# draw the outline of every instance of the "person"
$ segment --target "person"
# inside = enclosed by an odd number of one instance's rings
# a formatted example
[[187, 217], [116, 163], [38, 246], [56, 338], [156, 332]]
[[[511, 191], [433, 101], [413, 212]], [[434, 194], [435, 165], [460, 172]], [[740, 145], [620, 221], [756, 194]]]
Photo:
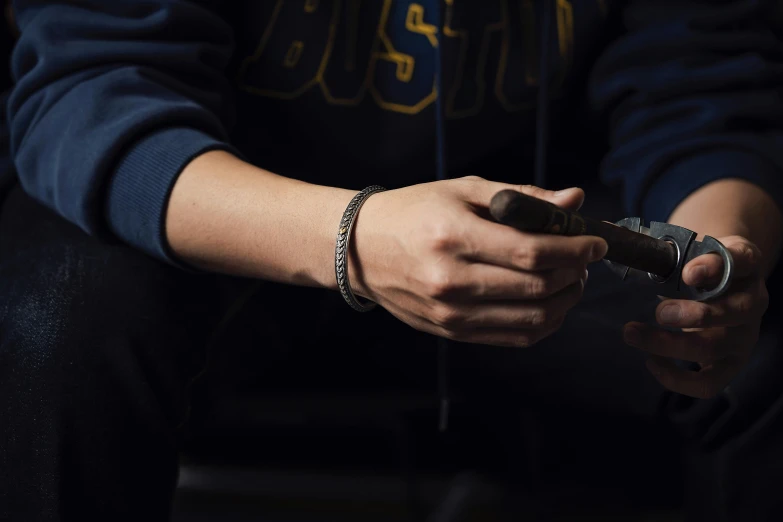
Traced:
[[[176, 428], [187, 418], [189, 382], [203, 367], [205, 343], [245, 285], [258, 280], [255, 353], [266, 378], [294, 388], [315, 386], [315, 378], [339, 383], [346, 376], [373, 381], [380, 366], [393, 382], [431, 378], [441, 354], [448, 353], [452, 387], [476, 394], [502, 388], [520, 403], [562, 404], [645, 418], [658, 416], [662, 396], [677, 404], [698, 437], [709, 440], [714, 463], [695, 502], [694, 519], [773, 520], [783, 511], [777, 492], [781, 482], [781, 377], [777, 367], [754, 351], [769, 298], [765, 282], [775, 268], [781, 244], [781, 168], [783, 164], [777, 7], [771, 2], [539, 1], [336, 1], [215, 2], [194, 0], [43, 2], [13, 1], [20, 36], [12, 56], [14, 87], [7, 105], [11, 147], [19, 179], [4, 199], [0, 223], [0, 517], [12, 520], [167, 519], [177, 476]], [[667, 221], [720, 239], [733, 255], [737, 277], [728, 295], [713, 303], [647, 298], [602, 276], [607, 244], [597, 236], [561, 237], [522, 233], [487, 219], [486, 209], [493, 194], [511, 188], [574, 210], [601, 192], [590, 187], [599, 170], [603, 184], [620, 189], [625, 212], [652, 221]], [[716, 258], [704, 255], [684, 269], [685, 284], [708, 285], [722, 269]], [[343, 221], [358, 191], [373, 185], [383, 186]], [[296, 371], [277, 378], [280, 359], [293, 361]], [[335, 250], [338, 235], [349, 243], [345, 259]], [[439, 352], [435, 338], [451, 342]]]

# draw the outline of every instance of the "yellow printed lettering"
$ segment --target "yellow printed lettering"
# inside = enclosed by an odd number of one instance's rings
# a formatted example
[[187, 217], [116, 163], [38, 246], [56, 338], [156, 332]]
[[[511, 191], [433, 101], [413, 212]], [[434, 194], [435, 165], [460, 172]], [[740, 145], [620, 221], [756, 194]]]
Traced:
[[[282, 99], [295, 99], [320, 82], [330, 53], [340, 7], [341, 0], [336, 0], [328, 5], [321, 6], [318, 0], [277, 0], [270, 20], [253, 55], [245, 59], [239, 68], [238, 81], [240, 88], [257, 95]], [[282, 38], [275, 38], [277, 29], [287, 32]]]
[[[539, 83], [539, 64], [540, 34], [533, 0], [503, 0], [503, 41], [495, 88], [496, 96], [503, 107], [510, 112], [532, 108], [535, 104], [535, 91], [530, 87], [537, 87]], [[566, 78], [569, 71], [573, 53], [574, 32], [573, 21], [573, 9], [570, 0], [557, 0], [556, 7], [558, 55], [551, 58], [557, 68], [557, 81], [547, 87], [554, 91], [559, 90]], [[510, 53], [513, 48], [522, 48], [525, 60], [510, 60]], [[525, 77], [527, 87], [514, 82], [515, 78]]]
[[309, 13], [313, 13], [314, 12], [318, 9], [319, 1], [320, 0], [306, 0], [305, 5], [305, 12]]
[[[381, 24], [388, 14], [392, 0], [385, 0], [381, 3], [376, 0], [347, 0], [338, 22], [335, 39], [331, 47], [331, 55], [320, 81], [320, 87], [327, 102], [334, 105], [356, 106], [362, 101], [371, 83], [372, 77], [372, 63], [374, 55], [379, 52]], [[361, 20], [378, 20], [378, 26], [360, 24]]]
[[[499, 67], [497, 73], [495, 89], [496, 96], [503, 107], [508, 111], [515, 111], [532, 107], [534, 96], [533, 91], [528, 87], [538, 85], [538, 47], [535, 10], [533, 0], [502, 0], [503, 36]], [[524, 60], [510, 60], [511, 49], [522, 49], [524, 56]], [[519, 83], [509, 86], [508, 78], [525, 78], [526, 85]]]
[[289, 68], [294, 68], [298, 62], [301, 56], [304, 47], [304, 43], [300, 41], [294, 41], [286, 54], [283, 64], [284, 67]]
[[405, 26], [408, 31], [426, 36], [433, 47], [438, 47], [437, 34], [437, 26], [431, 24], [427, 24], [424, 20], [424, 6], [414, 3], [409, 6], [406, 18], [406, 24]]
[[[424, 74], [417, 74], [416, 61], [433, 65], [436, 58], [436, 53], [434, 48], [437, 44], [435, 20], [426, 21], [432, 14], [426, 12], [420, 4], [403, 0], [397, 0], [390, 10], [384, 11], [378, 31], [382, 47], [374, 54], [371, 93], [377, 104], [384, 109], [405, 114], [416, 114], [434, 102], [437, 94], [433, 76], [429, 71], [433, 71], [435, 67], [422, 67]], [[395, 38], [401, 29], [419, 35], [430, 44], [425, 46], [413, 44], [408, 34], [405, 38]], [[393, 23], [401, 19], [405, 22], [403, 27], [394, 27]], [[398, 15], [405, 13], [404, 18]]]
[[[493, 37], [503, 29], [502, 15], [498, 1], [484, 1], [478, 8], [474, 2], [461, 0], [455, 4], [454, 0], [446, 0], [447, 5], [443, 33], [445, 38], [442, 43], [444, 55], [458, 57], [456, 66], [444, 69], [444, 83], [450, 87], [445, 99], [445, 113], [450, 118], [463, 118], [478, 114], [482, 110], [486, 89], [486, 66]], [[471, 34], [468, 28], [483, 27], [480, 34]]]
[[560, 57], [560, 63], [559, 72], [555, 88], [559, 89], [564, 84], [571, 67], [573, 60], [574, 24], [573, 8], [569, 0], [557, 0], [557, 16], [558, 38]]

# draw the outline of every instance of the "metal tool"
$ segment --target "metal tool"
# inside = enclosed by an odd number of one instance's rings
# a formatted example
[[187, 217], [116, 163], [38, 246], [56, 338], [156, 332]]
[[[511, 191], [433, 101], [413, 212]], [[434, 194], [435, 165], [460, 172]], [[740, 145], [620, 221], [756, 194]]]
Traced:
[[[719, 297], [729, 288], [733, 274], [733, 260], [729, 251], [718, 240], [706, 235], [702, 242], [696, 241], [697, 234], [685, 228], [665, 223], [653, 222], [646, 228], [641, 218], [626, 218], [614, 224], [585, 217], [576, 212], [566, 210], [548, 202], [511, 190], [502, 190], [494, 196], [490, 204], [490, 213], [496, 221], [525, 232], [573, 236], [578, 235], [591, 235], [603, 238], [609, 246], [604, 261], [621, 279], [650, 287], [659, 296], [704, 301]], [[697, 257], [711, 252], [722, 256], [724, 269], [720, 282], [713, 288], [705, 289], [688, 286], [682, 280], [682, 271], [685, 265]]]

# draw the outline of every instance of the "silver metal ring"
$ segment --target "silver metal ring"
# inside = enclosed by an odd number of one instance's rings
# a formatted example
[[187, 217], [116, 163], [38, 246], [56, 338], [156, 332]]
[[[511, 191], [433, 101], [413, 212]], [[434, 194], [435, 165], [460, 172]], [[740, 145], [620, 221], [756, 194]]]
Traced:
[[351, 234], [357, 214], [368, 197], [376, 193], [388, 190], [382, 186], [374, 185], [366, 188], [354, 196], [343, 214], [338, 231], [335, 253], [335, 270], [338, 287], [345, 301], [355, 310], [361, 312], [368, 312], [376, 307], [377, 303], [371, 302], [361, 303], [352, 291], [348, 276], [348, 256]]
[[[681, 256], [682, 256], [679, 244], [675, 238], [669, 235], [665, 235], [659, 238], [658, 238], [671, 244], [675, 249], [677, 256], [675, 267], [679, 267], [681, 260]], [[669, 280], [672, 276], [676, 274], [677, 272], [676, 268], [672, 272], [672, 273], [665, 277], [659, 276], [652, 273], [648, 273], [649, 278], [656, 283], [662, 284]]]

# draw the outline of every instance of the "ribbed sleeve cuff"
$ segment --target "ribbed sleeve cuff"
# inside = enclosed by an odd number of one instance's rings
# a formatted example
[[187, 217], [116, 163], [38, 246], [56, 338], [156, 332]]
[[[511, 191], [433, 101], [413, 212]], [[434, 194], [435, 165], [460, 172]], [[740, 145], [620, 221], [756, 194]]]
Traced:
[[772, 197], [783, 211], [783, 171], [767, 159], [753, 153], [739, 150], [723, 150], [704, 153], [693, 156], [678, 162], [664, 172], [647, 191], [642, 203], [642, 215], [646, 221], [666, 222], [674, 210], [686, 197], [706, 184], [721, 179], [742, 179], [758, 185]]
[[175, 182], [182, 171], [195, 157], [212, 150], [225, 150], [236, 153], [229, 144], [218, 140], [198, 130], [187, 128], [169, 128], [149, 134], [133, 145], [120, 162], [108, 185], [106, 208], [106, 216], [109, 227], [116, 236], [130, 245], [171, 264], [191, 270], [173, 255], [165, 238], [165, 218], [169, 197]]

